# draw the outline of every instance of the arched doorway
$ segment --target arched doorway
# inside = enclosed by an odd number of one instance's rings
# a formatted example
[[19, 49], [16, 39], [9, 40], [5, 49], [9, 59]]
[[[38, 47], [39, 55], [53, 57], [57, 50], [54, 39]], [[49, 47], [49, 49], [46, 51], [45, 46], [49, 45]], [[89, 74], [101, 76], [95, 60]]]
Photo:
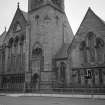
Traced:
[[65, 76], [66, 64], [63, 62], [61, 62], [60, 65], [60, 79], [64, 84], [65, 80]]
[[[33, 76], [31, 77], [35, 79], [33, 79], [34, 81], [33, 80], [34, 84], [33, 88], [38, 89], [39, 89], [40, 83], [39, 85], [40, 81], [40, 77], [39, 79], [42, 69], [43, 69], [43, 63], [44, 65], [43, 58], [43, 52], [42, 48], [38, 45], [35, 45], [35, 46], [32, 51], [32, 58], [31, 62], [32, 60], [31, 65], [32, 74]], [[36, 82], [37, 79], [37, 84]]]
[[66, 80], [66, 66], [65, 62], [60, 62], [59, 65], [57, 72], [57, 77], [58, 85], [60, 88], [64, 88], [66, 83], [65, 84]]
[[40, 74], [36, 73], [32, 76], [31, 81], [31, 88], [36, 89], [40, 88], [39, 87], [39, 75]]

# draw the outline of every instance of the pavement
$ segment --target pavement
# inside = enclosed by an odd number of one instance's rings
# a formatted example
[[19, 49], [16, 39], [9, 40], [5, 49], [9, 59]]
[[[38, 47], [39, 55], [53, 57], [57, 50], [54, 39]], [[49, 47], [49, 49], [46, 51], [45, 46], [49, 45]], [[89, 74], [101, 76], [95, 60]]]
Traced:
[[49, 97], [62, 98], [75, 98], [88, 99], [101, 99], [105, 100], [105, 95], [90, 95], [76, 94], [43, 94], [35, 93], [37, 94], [33, 93], [22, 93], [14, 94], [16, 93], [11, 94], [7, 93], [1, 93], [0, 96], [4, 96], [17, 97]]
[[[105, 105], [105, 100], [96, 99], [90, 98], [92, 99], [88, 98], [90, 99], [86, 98], [77, 98], [63, 97], [59, 97], [63, 95], [60, 95], [58, 98], [57, 95], [52, 97], [51, 95], [49, 98], [49, 95], [43, 94], [45, 96], [40, 96], [40, 97], [38, 96], [39, 94], [37, 96], [33, 96], [37, 94], [30, 94], [30, 95], [28, 94], [23, 94], [25, 95], [21, 94], [17, 94], [19, 95], [13, 94], [15, 95], [11, 94], [6, 95], [8, 96], [0, 96], [0, 105]], [[31, 97], [29, 96], [31, 95]]]

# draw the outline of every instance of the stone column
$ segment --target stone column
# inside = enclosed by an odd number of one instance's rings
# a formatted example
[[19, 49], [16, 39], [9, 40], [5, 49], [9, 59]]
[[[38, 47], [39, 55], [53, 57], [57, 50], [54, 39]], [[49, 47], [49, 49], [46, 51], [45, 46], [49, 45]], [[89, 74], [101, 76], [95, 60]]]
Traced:
[[6, 46], [5, 51], [5, 71], [9, 70], [8, 69], [8, 65], [9, 61], [8, 63], [9, 55], [9, 50], [8, 46]]
[[67, 61], [66, 65], [67, 63], [66, 72], [66, 84], [68, 88], [70, 85], [71, 79], [71, 75], [69, 65], [70, 67], [69, 62], [67, 59], [66, 63]]
[[[31, 68], [30, 68], [30, 42], [31, 42], [31, 28], [29, 24], [26, 26], [26, 40], [25, 40], [24, 50], [25, 50], [25, 82], [24, 82], [24, 91], [26, 91], [26, 86], [27, 84], [30, 84], [30, 81], [31, 81], [31, 75], [29, 75], [31, 73]], [[29, 75], [29, 76], [28, 75]]]

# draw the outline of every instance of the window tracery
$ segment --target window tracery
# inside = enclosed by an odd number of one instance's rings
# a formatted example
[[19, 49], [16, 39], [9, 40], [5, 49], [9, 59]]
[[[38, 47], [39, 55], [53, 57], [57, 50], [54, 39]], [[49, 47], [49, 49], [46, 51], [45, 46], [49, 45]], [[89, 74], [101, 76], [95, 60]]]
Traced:
[[35, 49], [33, 49], [32, 54], [33, 56], [37, 56], [42, 55], [42, 49], [38, 47]]
[[13, 28], [13, 32], [16, 32], [21, 31], [22, 28], [19, 22], [17, 20], [14, 24]]
[[15, 48], [18, 44], [19, 38], [20, 37], [16, 36], [14, 42], [14, 43]]
[[96, 37], [96, 36], [93, 32], [89, 32], [87, 35], [86, 39], [80, 43], [80, 47], [78, 48], [83, 52], [81, 52], [84, 56], [84, 61], [85, 61], [89, 64], [93, 65], [97, 63], [98, 65], [100, 62], [100, 65], [103, 61], [104, 63], [104, 56], [102, 52], [104, 46], [104, 42], [100, 37]]
[[100, 48], [104, 47], [104, 42], [101, 38], [97, 37], [99, 38], [96, 38], [96, 48]]
[[60, 65], [60, 78], [63, 83], [65, 80], [65, 76], [66, 64], [63, 62], [61, 62]]
[[88, 63], [93, 64], [95, 63], [96, 59], [96, 55], [95, 42], [96, 37], [94, 33], [93, 32], [89, 32], [87, 35], [88, 39], [87, 38], [88, 43], [87, 47], [88, 45], [89, 49], [87, 49], [87, 55]]
[[35, 19], [37, 22], [38, 25], [39, 23], [39, 19], [40, 17], [41, 16], [37, 15], [36, 14]]

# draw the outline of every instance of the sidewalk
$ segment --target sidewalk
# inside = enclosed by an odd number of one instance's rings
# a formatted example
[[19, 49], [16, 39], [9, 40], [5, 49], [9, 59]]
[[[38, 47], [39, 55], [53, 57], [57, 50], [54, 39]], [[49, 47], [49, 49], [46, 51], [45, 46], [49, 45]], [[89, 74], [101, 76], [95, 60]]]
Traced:
[[18, 97], [52, 97], [65, 98], [87, 98], [100, 99], [105, 99], [105, 95], [86, 95], [72, 94], [41, 94], [29, 93], [25, 93], [15, 94], [1, 93], [0, 96], [5, 96]]

